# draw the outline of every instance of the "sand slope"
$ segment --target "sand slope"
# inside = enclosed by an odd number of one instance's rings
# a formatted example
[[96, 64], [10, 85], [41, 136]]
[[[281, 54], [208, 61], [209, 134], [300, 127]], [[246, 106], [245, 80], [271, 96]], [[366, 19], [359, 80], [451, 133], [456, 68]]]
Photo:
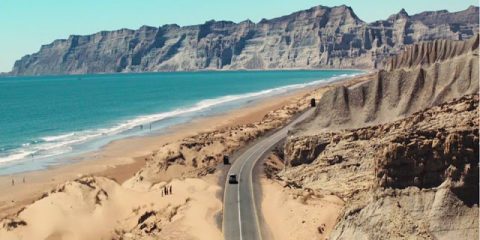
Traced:
[[393, 58], [393, 66], [398, 67], [410, 66], [414, 64], [423, 64], [408, 68], [401, 68], [390, 71], [380, 71], [373, 80], [350, 87], [340, 87], [325, 93], [319, 103], [314, 117], [300, 125], [297, 130], [297, 134], [310, 134], [326, 127], [333, 128], [354, 128], [377, 124], [400, 119], [413, 113], [468, 94], [478, 93], [479, 89], [478, 35], [465, 42], [443, 41], [411, 46], [405, 53]]
[[343, 209], [343, 201], [334, 195], [323, 195], [310, 191], [286, 188], [271, 180], [263, 178], [260, 182], [261, 184], [263, 197], [261, 203], [261, 210], [266, 223], [264, 226], [270, 234], [271, 239], [280, 240], [303, 239], [328, 239], [329, 234], [333, 229]]
[[[160, 237], [164, 239], [221, 239], [221, 233], [214, 222], [209, 222], [221, 209], [221, 203], [215, 196], [220, 188], [205, 180], [195, 179], [175, 180], [167, 184], [172, 187], [173, 194], [166, 196], [162, 194], [163, 186], [168, 183], [160, 183], [153, 186], [147, 191], [126, 188], [107, 178], [99, 177], [84, 177], [60, 185], [46, 196], [19, 213], [15, 219], [2, 221], [2, 225], [8, 227], [0, 229], [0, 239], [63, 239], [67, 240], [88, 239], [156, 239]], [[189, 233], [199, 233], [194, 236]]]
[[385, 70], [390, 71], [401, 68], [410, 68], [422, 65], [428, 65], [432, 64], [466, 54], [477, 49], [479, 44], [479, 35], [477, 34], [467, 41], [453, 41], [444, 39], [426, 42], [420, 42], [422, 43], [407, 46], [402, 52], [387, 60], [385, 66]]

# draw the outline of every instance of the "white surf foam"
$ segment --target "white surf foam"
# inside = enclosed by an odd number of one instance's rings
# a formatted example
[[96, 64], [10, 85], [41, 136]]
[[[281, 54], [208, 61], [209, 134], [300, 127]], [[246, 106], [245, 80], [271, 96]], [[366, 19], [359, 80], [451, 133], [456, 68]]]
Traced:
[[76, 133], [68, 133], [66, 134], [53, 136], [49, 136], [41, 138], [43, 140], [48, 142], [60, 140], [68, 138], [74, 135]]
[[234, 95], [229, 95], [211, 99], [202, 100], [190, 107], [177, 109], [167, 112], [141, 116], [135, 118], [115, 125], [109, 128], [103, 128], [99, 129], [68, 133], [59, 135], [42, 137], [40, 142], [33, 144], [25, 144], [20, 148], [11, 152], [5, 156], [0, 156], [0, 164], [23, 159], [34, 156], [48, 157], [57, 155], [71, 151], [73, 145], [83, 143], [101, 137], [114, 135], [144, 125], [170, 118], [177, 117], [183, 115], [202, 111], [225, 104], [244, 100], [248, 100], [262, 97], [271, 96], [283, 93], [293, 90], [315, 85], [322, 84], [357, 75], [357, 74], [343, 74], [335, 77], [299, 84], [294, 84], [256, 92]]
[[17, 160], [24, 159], [27, 157], [31, 156], [34, 152], [35, 151], [27, 151], [23, 149], [21, 149], [9, 155], [0, 158], [0, 163], [4, 163], [13, 161]]

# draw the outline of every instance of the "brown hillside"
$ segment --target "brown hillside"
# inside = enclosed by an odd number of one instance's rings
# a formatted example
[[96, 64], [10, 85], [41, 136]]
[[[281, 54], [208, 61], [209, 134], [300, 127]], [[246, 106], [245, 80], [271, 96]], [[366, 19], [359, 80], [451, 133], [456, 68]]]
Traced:
[[389, 71], [382, 70], [370, 81], [349, 87], [339, 87], [326, 93], [320, 100], [314, 117], [299, 125], [295, 132], [299, 135], [316, 133], [326, 127], [335, 128], [354, 128], [387, 122], [405, 117], [413, 113], [465, 95], [477, 93], [479, 89], [478, 37], [467, 41], [443, 41], [409, 47], [413, 50], [393, 58], [406, 60], [391, 60], [397, 67], [410, 65], [414, 63], [423, 64], [412, 68], [402, 68]]

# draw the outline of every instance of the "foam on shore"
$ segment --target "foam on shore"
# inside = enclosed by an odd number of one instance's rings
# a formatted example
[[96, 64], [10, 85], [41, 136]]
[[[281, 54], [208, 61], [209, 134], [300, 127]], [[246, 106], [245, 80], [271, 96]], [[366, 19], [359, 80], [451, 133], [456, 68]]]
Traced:
[[[19, 148], [6, 151], [6, 155], [0, 155], [0, 166], [11, 165], [23, 160], [30, 159], [45, 159], [50, 157], [59, 156], [66, 153], [70, 153], [74, 150], [74, 146], [107, 137], [112, 136], [136, 129], [144, 130], [149, 128], [151, 124], [165, 120], [188, 115], [192, 118], [197, 117], [199, 113], [214, 114], [216, 109], [226, 105], [238, 107], [247, 102], [265, 97], [272, 96], [303, 88], [327, 83], [354, 76], [359, 74], [342, 74], [330, 78], [299, 84], [294, 84], [265, 90], [261, 91], [235, 95], [229, 95], [211, 99], [202, 100], [190, 107], [180, 108], [171, 111], [148, 115], [139, 116], [135, 118], [122, 122], [116, 124], [109, 128], [103, 128], [74, 132], [65, 133], [57, 135], [41, 137], [42, 138], [24, 144]], [[141, 131], [135, 135], [142, 135]]]

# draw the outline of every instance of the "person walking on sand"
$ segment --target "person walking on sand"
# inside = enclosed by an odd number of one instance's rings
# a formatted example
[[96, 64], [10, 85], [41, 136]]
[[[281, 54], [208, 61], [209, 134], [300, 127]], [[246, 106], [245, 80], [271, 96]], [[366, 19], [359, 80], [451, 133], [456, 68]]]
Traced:
[[172, 185], [170, 185], [169, 190], [170, 194], [172, 194]]
[[25, 183], [25, 177], [23, 177], [23, 183]]
[[14, 180], [13, 178], [12, 180], [12, 186], [14, 186], [15, 185]]

